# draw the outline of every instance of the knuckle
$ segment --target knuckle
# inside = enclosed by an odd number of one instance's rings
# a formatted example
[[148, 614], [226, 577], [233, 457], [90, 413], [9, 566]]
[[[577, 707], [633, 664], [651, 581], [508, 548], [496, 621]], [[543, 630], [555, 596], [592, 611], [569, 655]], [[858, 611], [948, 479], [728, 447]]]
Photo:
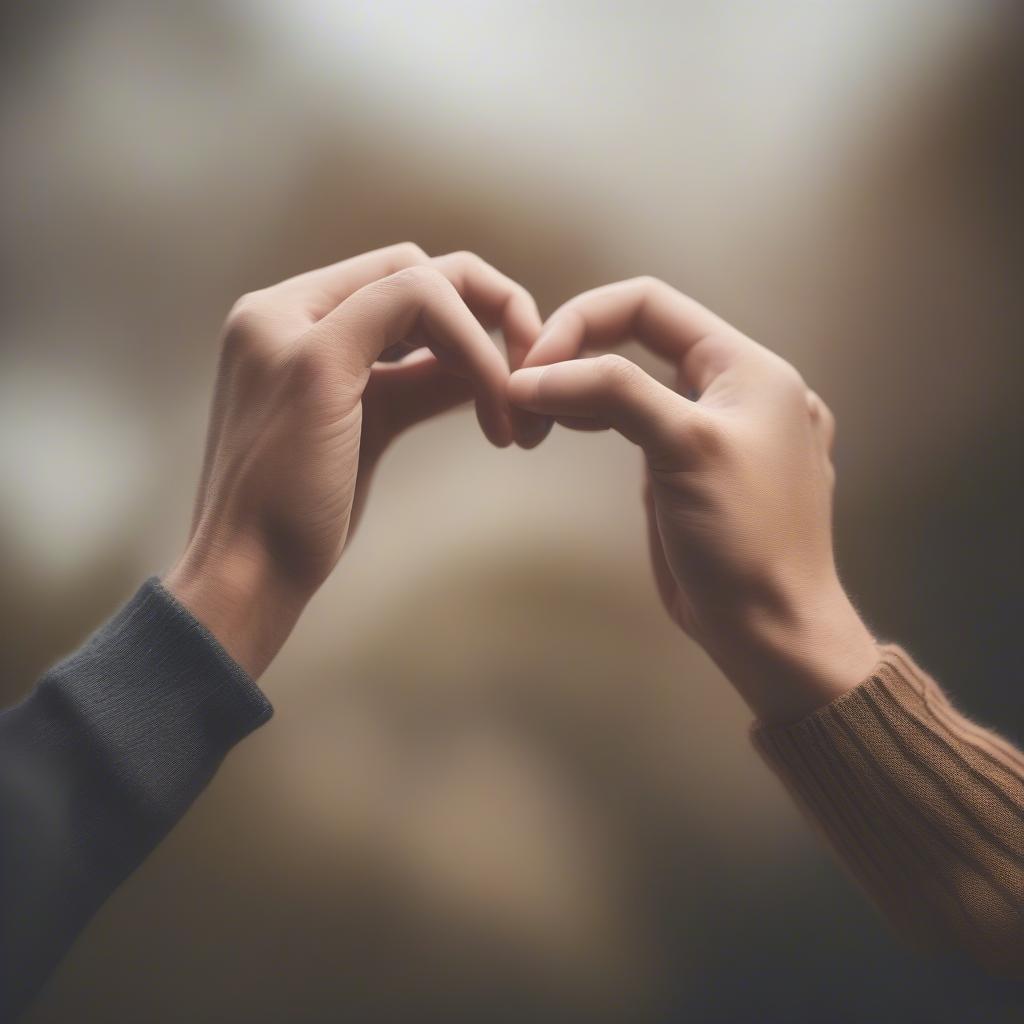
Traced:
[[293, 385], [303, 391], [307, 391], [325, 379], [331, 368], [331, 352], [329, 346], [314, 338], [310, 338], [292, 352], [289, 361], [289, 369]]
[[428, 257], [424, 250], [416, 243], [409, 241], [405, 241], [390, 247], [388, 254], [395, 271], [426, 261]]
[[609, 353], [598, 356], [595, 360], [595, 367], [599, 379], [604, 389], [610, 392], [620, 392], [634, 386], [640, 371], [636, 365], [621, 355], [614, 353]]
[[685, 435], [687, 439], [687, 445], [691, 452], [702, 460], [721, 462], [728, 456], [731, 447], [730, 440], [722, 426], [711, 416], [706, 414], [689, 415], [685, 427]]
[[645, 274], [632, 279], [632, 283], [638, 287], [644, 294], [650, 294], [662, 291], [670, 288], [663, 280], [655, 276]]
[[[446, 277], [461, 291], [464, 285], [473, 280], [502, 282], [512, 285], [506, 278], [478, 254], [469, 250], [459, 250], [451, 253], [434, 263], [440, 268], [444, 269]], [[515, 290], [510, 287], [509, 292]]]
[[414, 265], [399, 270], [386, 279], [392, 286], [400, 290], [413, 292], [419, 294], [434, 291], [447, 282], [447, 278], [438, 270], [434, 267], [429, 265]]
[[456, 265], [467, 268], [478, 268], [485, 265], [485, 261], [477, 254], [469, 250], [457, 250], [448, 255], [450, 259]]
[[243, 355], [263, 347], [263, 338], [267, 315], [267, 302], [265, 292], [255, 291], [244, 294], [234, 303], [225, 321], [223, 336], [223, 348], [228, 354]]
[[237, 299], [228, 313], [227, 322], [229, 326], [250, 321], [259, 315], [263, 302], [263, 293], [259, 291], [253, 291], [244, 294]]
[[535, 308], [535, 301], [531, 292], [526, 286], [512, 278], [508, 278], [508, 286], [511, 294], [518, 297], [521, 301], [525, 300], [529, 305]]

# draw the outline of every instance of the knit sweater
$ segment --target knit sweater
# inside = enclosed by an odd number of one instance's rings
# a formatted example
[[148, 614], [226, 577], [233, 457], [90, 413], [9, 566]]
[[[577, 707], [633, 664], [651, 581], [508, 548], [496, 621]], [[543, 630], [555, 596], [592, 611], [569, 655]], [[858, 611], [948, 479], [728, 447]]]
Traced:
[[1024, 756], [1008, 742], [960, 715], [937, 685], [899, 647], [889, 646], [869, 680], [794, 725], [778, 728], [754, 727], [753, 742], [856, 878], [895, 925], [924, 948], [963, 946], [993, 971], [1024, 975]]
[[225, 754], [238, 741], [271, 716], [271, 705], [213, 637], [154, 580], [147, 581], [127, 605], [70, 657], [48, 671], [22, 703], [0, 714], [0, 1022], [12, 1019], [25, 1006], [96, 910], [176, 823], [211, 778]]
[[[215, 639], [154, 580], [148, 581], [124, 608], [76, 653], [46, 673], [23, 703], [0, 714], [0, 1022], [12, 1019], [27, 1004], [97, 909], [184, 814], [232, 746], [269, 718], [273, 711], [264, 696]], [[754, 729], [755, 743], [881, 908], [899, 925], [930, 942], [965, 946], [992, 968], [1018, 972], [1024, 965], [1024, 757], [1012, 746], [957, 714], [936, 685], [898, 648], [888, 648], [874, 674], [857, 688], [794, 726]]]

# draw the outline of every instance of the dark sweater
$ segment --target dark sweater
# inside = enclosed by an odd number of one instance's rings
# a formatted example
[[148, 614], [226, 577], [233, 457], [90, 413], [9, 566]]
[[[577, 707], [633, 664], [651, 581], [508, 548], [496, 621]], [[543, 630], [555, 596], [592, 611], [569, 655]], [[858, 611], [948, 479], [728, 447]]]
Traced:
[[96, 910], [166, 834], [203, 789], [230, 748], [271, 716], [272, 708], [260, 690], [198, 622], [153, 579], [77, 652], [48, 671], [22, 703], [0, 714], [0, 1021], [12, 1020], [27, 1004]]

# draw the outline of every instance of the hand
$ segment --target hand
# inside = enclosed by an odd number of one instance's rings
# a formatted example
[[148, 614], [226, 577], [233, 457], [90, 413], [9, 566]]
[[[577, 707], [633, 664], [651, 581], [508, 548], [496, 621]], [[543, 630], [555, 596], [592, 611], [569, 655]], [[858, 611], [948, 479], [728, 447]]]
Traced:
[[[860, 683], [878, 663], [876, 645], [840, 585], [833, 555], [831, 519], [834, 473], [830, 457], [834, 433], [834, 418], [793, 367], [692, 300], [657, 280], [643, 278], [594, 289], [567, 302], [549, 318], [524, 365], [508, 382], [512, 404], [574, 428], [615, 429], [642, 448], [646, 457], [646, 500], [655, 575], [663, 601], [673, 619], [708, 651], [763, 722], [796, 720]], [[676, 370], [675, 390], [662, 385], [616, 353], [575, 360], [585, 349], [606, 348], [634, 336], [672, 363]]]
[[[456, 253], [431, 260], [417, 246], [406, 244], [365, 254], [288, 280], [239, 299], [226, 321], [204, 466], [187, 549], [163, 582], [254, 678], [259, 676], [284, 642], [308, 600], [335, 566], [364, 504], [373, 469], [388, 444], [404, 429], [475, 396], [478, 418], [485, 435], [497, 446], [507, 446], [514, 437], [506, 391], [508, 368], [483, 325], [502, 327], [514, 366], [521, 361], [539, 331], [540, 319], [530, 294], [472, 254]], [[425, 346], [397, 363], [376, 362], [386, 350]]]

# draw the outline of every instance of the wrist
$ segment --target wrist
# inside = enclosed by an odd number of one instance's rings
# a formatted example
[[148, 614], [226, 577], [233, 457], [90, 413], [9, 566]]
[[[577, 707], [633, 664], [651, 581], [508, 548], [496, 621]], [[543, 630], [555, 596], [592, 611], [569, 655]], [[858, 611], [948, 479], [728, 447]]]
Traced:
[[251, 678], [258, 679], [286, 641], [311, 595], [299, 590], [275, 571], [272, 561], [257, 542], [212, 548], [194, 539], [175, 565], [162, 579], [163, 586], [208, 630]]
[[712, 654], [762, 723], [782, 724], [803, 718], [853, 689], [868, 678], [880, 659], [878, 644], [834, 576], [821, 585], [802, 588], [798, 594], [767, 609], [746, 610], [728, 638], [728, 642]]

